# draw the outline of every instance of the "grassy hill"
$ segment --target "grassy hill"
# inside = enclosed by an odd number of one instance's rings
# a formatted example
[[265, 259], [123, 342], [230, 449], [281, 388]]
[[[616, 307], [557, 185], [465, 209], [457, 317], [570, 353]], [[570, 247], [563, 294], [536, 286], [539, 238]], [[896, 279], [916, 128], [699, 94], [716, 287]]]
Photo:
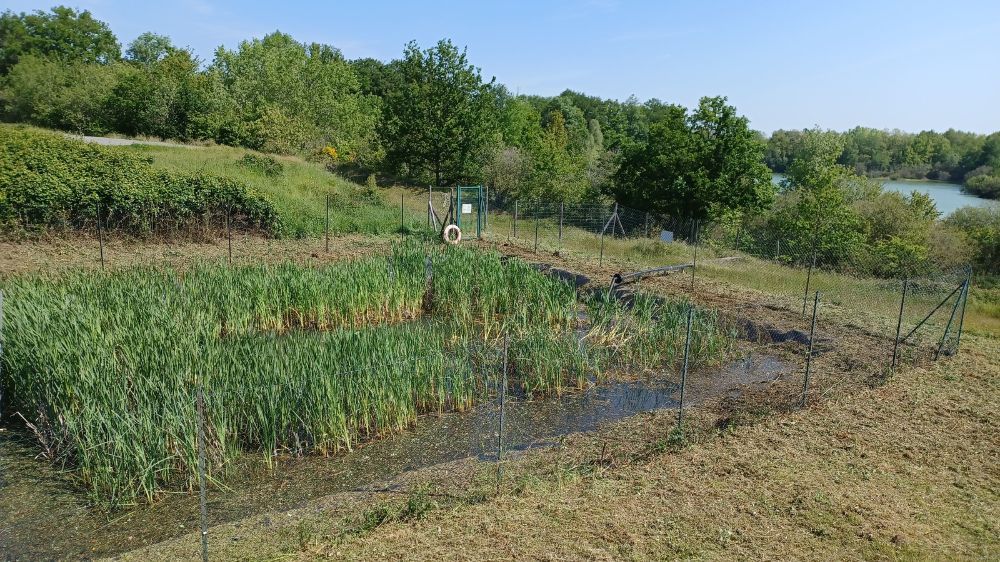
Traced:
[[35, 229], [55, 226], [80, 228], [92, 224], [100, 206], [103, 223], [130, 231], [155, 231], [163, 222], [191, 222], [207, 214], [220, 215], [228, 205], [236, 212], [255, 218], [245, 224], [280, 236], [303, 237], [324, 232], [326, 196], [331, 198], [330, 228], [333, 233], [384, 233], [398, 230], [398, 210], [385, 204], [378, 192], [352, 183], [329, 171], [323, 163], [310, 162], [294, 157], [276, 157], [236, 148], [220, 146], [170, 146], [160, 145], [100, 146], [34, 127], [0, 125], [0, 221], [8, 227]]

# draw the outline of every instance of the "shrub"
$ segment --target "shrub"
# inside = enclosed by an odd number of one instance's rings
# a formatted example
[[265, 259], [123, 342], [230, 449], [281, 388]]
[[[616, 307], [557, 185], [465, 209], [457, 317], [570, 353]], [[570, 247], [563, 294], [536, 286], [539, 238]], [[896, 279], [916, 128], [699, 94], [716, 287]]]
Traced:
[[94, 223], [98, 210], [106, 226], [142, 234], [166, 223], [182, 227], [210, 215], [232, 210], [236, 227], [263, 229], [274, 232], [280, 230], [280, 221], [273, 204], [269, 199], [235, 180], [200, 173], [188, 174], [155, 170], [149, 159], [134, 151], [88, 144], [54, 134], [7, 127], [0, 129], [0, 228], [37, 229], [51, 227], [80, 228]]
[[240, 165], [245, 168], [268, 177], [278, 177], [282, 175], [284, 170], [283, 165], [272, 156], [264, 155], [259, 155], [252, 153], [246, 153], [240, 161]]
[[974, 195], [985, 198], [1000, 199], [1000, 175], [978, 175], [968, 180], [965, 185], [964, 190]]

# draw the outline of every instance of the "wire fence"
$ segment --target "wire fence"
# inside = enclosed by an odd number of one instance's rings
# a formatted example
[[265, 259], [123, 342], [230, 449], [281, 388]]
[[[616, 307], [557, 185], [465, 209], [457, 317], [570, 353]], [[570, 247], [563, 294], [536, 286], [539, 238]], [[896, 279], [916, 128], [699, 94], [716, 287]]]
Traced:
[[[472, 387], [474, 399], [466, 404], [443, 399], [433, 407], [417, 404], [405, 389], [381, 389], [365, 372], [376, 368], [311, 373], [318, 379], [346, 380], [363, 377], [371, 402], [380, 401], [418, 413], [405, 440], [380, 439], [407, 428], [381, 426], [374, 411], [358, 411], [350, 426], [357, 436], [354, 440], [337, 437], [330, 423], [328, 402], [339, 399], [305, 377], [297, 386], [276, 385], [222, 392], [194, 383], [188, 397], [194, 423], [180, 425], [176, 460], [198, 498], [196, 511], [179, 515], [185, 522], [198, 521], [199, 541], [191, 546], [207, 561], [214, 548], [210, 528], [240, 513], [227, 451], [262, 451], [269, 461], [312, 455], [332, 455], [353, 478], [287, 496], [275, 505], [291, 507], [319, 495], [361, 488], [376, 495], [399, 493], [398, 488], [374, 489], [374, 482], [397, 479], [402, 472], [469, 458], [481, 461], [454, 490], [464, 495], [484, 487], [498, 494], [515, 492], [527, 477], [547, 471], [590, 470], [641, 458], [653, 447], [682, 445], [704, 438], [720, 426], [768, 412], [789, 410], [886, 380], [899, 365], [927, 362], [959, 351], [972, 271], [966, 267], [892, 279], [847, 274], [815, 265], [816, 244], [769, 238], [761, 233], [740, 232], [730, 237], [707, 223], [659, 216], [614, 204], [493, 203], [482, 208], [481, 235], [486, 243], [511, 245], [521, 251], [573, 256], [609, 277], [607, 295], [626, 303], [640, 295], [679, 293], [700, 304], [688, 307], [682, 355], [651, 365], [634, 361], [618, 350], [605, 357], [605, 376], [586, 362], [573, 371], [567, 366], [559, 396], [544, 397], [525, 388], [521, 374], [538, 358], [518, 353], [524, 344], [511, 335], [474, 342], [475, 350], [448, 354], [445, 362], [429, 368], [425, 357], [393, 357], [383, 366], [402, 376], [433, 367], [443, 369], [441, 392]], [[434, 208], [450, 204], [447, 194], [403, 196], [400, 201], [400, 236], [438, 236], [444, 221]], [[691, 347], [704, 335], [691, 319], [696, 309], [714, 309], [736, 343], [719, 363], [692, 362]], [[195, 231], [189, 224], [173, 233], [223, 241], [228, 262], [258, 259], [241, 249], [239, 233], [253, 229], [227, 212], [204, 217]], [[534, 448], [551, 451], [569, 435], [588, 431], [591, 440], [554, 465], [525, 462], [516, 453]], [[254, 424], [256, 404], [278, 402], [289, 416], [273, 421], [266, 438]], [[118, 231], [99, 222], [93, 225], [101, 267], [111, 267], [116, 257], [106, 249], [109, 238], [120, 238]], [[330, 252], [329, 232], [303, 242], [318, 252]], [[631, 415], [660, 412], [656, 424], [626, 422]], [[165, 428], [177, 427], [177, 419], [135, 421]], [[364, 444], [369, 461], [361, 464], [349, 451]], [[711, 416], [689, 408], [711, 403]], [[643, 265], [634, 271], [614, 270], [630, 264]], [[0, 333], [3, 328], [3, 296], [0, 292]], [[370, 472], [373, 458], [385, 468]], [[152, 225], [150, 231], [166, 231], [167, 225]], [[739, 288], [739, 294], [725, 294], [729, 285]], [[396, 455], [413, 457], [401, 463]]]

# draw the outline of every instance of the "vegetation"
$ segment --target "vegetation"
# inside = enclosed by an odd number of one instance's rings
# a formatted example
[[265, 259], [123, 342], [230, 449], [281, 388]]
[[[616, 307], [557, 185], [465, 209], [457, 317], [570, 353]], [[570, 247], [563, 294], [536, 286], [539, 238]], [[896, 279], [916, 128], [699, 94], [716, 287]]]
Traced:
[[[204, 388], [211, 468], [215, 473], [243, 451], [257, 451], [269, 459], [280, 453], [335, 453], [370, 438], [405, 428], [422, 412], [464, 409], [479, 399], [498, 378], [503, 338], [510, 335], [510, 381], [526, 392], [544, 394], [583, 384], [586, 379], [633, 360], [650, 367], [674, 358], [683, 344], [684, 305], [644, 301], [634, 309], [583, 299], [594, 313], [594, 323], [578, 326], [577, 295], [572, 287], [534, 272], [527, 264], [491, 253], [451, 248], [426, 255], [433, 275], [428, 282], [424, 251], [409, 245], [386, 257], [367, 258], [341, 265], [313, 269], [289, 264], [228, 267], [204, 265], [187, 271], [130, 269], [110, 274], [81, 273], [13, 278], [4, 286], [5, 323], [2, 386], [12, 409], [24, 416], [48, 457], [71, 468], [96, 501], [115, 504], [150, 496], [177, 481], [191, 481], [196, 473], [196, 388]], [[712, 360], [726, 349], [729, 339], [712, 315], [697, 313], [699, 337], [692, 346], [696, 361]], [[581, 346], [576, 330], [586, 329]]]
[[[836, 156], [837, 162], [861, 175], [879, 177], [893, 177], [963, 182], [970, 193], [984, 197], [998, 198], [1000, 191], [1000, 132], [987, 135], [979, 135], [950, 129], [943, 133], [924, 131], [917, 134], [858, 127], [843, 133], [828, 133], [839, 138], [840, 150]], [[765, 163], [775, 172], [784, 173], [807, 149], [806, 145], [810, 132], [804, 130], [777, 130], [769, 137]]]
[[211, 216], [225, 216], [226, 209], [231, 209], [236, 226], [276, 232], [282, 229], [280, 219], [271, 200], [245, 185], [228, 177], [196, 173], [169, 172], [155, 169], [147, 158], [135, 152], [92, 145], [67, 139], [59, 135], [3, 126], [0, 130], [0, 227], [31, 229], [46, 227], [79, 227], [99, 221], [107, 225], [142, 234], [166, 225], [184, 228]]

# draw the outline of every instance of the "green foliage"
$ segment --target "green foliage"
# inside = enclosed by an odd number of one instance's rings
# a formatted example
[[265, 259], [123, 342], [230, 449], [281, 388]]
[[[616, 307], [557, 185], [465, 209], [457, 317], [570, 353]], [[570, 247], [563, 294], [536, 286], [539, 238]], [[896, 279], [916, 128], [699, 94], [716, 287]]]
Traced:
[[7, 74], [22, 57], [32, 55], [66, 63], [107, 64], [117, 61], [120, 57], [120, 47], [115, 37], [106, 24], [93, 18], [90, 12], [85, 10], [80, 12], [64, 6], [57, 6], [46, 12], [39, 10], [32, 13], [15, 13], [9, 10], [0, 14], [0, 76]]
[[391, 171], [417, 181], [432, 181], [436, 185], [445, 185], [469, 181], [479, 176], [477, 161], [499, 129], [503, 97], [493, 81], [483, 83], [479, 69], [469, 64], [464, 50], [460, 50], [448, 40], [441, 40], [433, 47], [422, 51], [414, 41], [407, 45], [402, 59], [394, 65], [398, 87], [390, 91], [385, 99], [382, 137], [387, 144], [386, 160]]
[[3, 82], [0, 97], [4, 116], [6, 120], [23, 122], [85, 134], [103, 134], [109, 131], [109, 122], [106, 105], [107, 98], [122, 69], [115, 66], [103, 66], [78, 62], [55, 62], [31, 54], [22, 57]]
[[747, 119], [736, 114], [735, 108], [725, 104], [725, 98], [702, 98], [697, 109], [689, 114], [684, 107], [669, 106], [650, 127], [647, 140], [623, 150], [621, 167], [616, 176], [615, 195], [619, 201], [640, 208], [677, 217], [700, 219], [719, 216], [728, 210], [754, 210], [766, 207], [773, 199], [774, 191], [769, 172], [763, 164], [764, 145], [749, 127]]
[[[841, 141], [841, 149], [837, 156], [837, 162], [860, 175], [875, 177], [895, 177], [965, 182], [970, 192], [986, 197], [997, 197], [997, 190], [988, 189], [981, 193], [971, 185], [973, 178], [982, 175], [1000, 175], [1000, 133], [980, 135], [950, 129], [946, 132], [922, 131], [917, 134], [860, 127], [841, 133], [829, 132]], [[784, 173], [794, 160], [803, 156], [805, 131], [793, 131], [777, 130], [769, 138], [765, 161], [774, 172]], [[978, 180], [988, 184], [990, 180]]]
[[209, 72], [219, 85], [218, 125], [217, 140], [268, 152], [299, 153], [329, 145], [353, 159], [369, 166], [378, 162], [381, 151], [374, 133], [378, 116], [378, 99], [360, 93], [357, 76], [338, 50], [328, 45], [298, 43], [289, 35], [276, 32], [259, 39], [241, 42], [236, 51], [218, 50]]
[[[682, 304], [644, 300], [635, 309], [616, 302], [584, 305], [600, 314], [581, 346], [577, 338], [581, 325], [575, 289], [517, 260], [506, 260], [496, 253], [450, 247], [427, 254], [413, 244], [385, 256], [369, 256], [349, 263], [313, 268], [296, 265], [201, 265], [185, 271], [142, 269], [14, 278], [4, 283], [5, 324], [0, 389], [37, 429], [43, 445], [102, 503], [125, 503], [153, 495], [174, 483], [195, 480], [197, 463], [195, 387], [204, 388], [209, 471], [216, 472], [244, 452], [332, 454], [411, 425], [419, 413], [466, 409], [495, 387], [501, 373], [497, 362], [504, 334], [510, 334], [510, 383], [533, 393], [558, 392], [622, 364], [620, 349], [650, 365], [672, 359], [683, 344]], [[726, 337], [710, 314], [700, 314], [695, 358], [705, 361], [717, 356]], [[407, 509], [414, 515], [427, 510], [427, 499], [415, 496]], [[432, 261], [433, 279], [427, 287], [425, 261]]]
[[206, 214], [222, 214], [227, 207], [232, 209], [238, 226], [280, 232], [281, 223], [270, 200], [229, 178], [198, 174], [173, 173], [154, 169], [147, 158], [127, 149], [102, 147], [68, 139], [58, 135], [5, 127], [0, 129], [0, 227], [8, 228], [81, 227], [95, 222], [99, 206], [101, 220], [110, 227], [137, 233], [148, 232], [154, 225], [169, 222], [171, 226], [181, 226], [199, 220]]
[[246, 169], [250, 170], [268, 177], [278, 177], [282, 175], [283, 171], [283, 166], [274, 156], [256, 154], [248, 152], [240, 159], [240, 165]]
[[978, 273], [993, 274], [1000, 274], [1000, 209], [996, 208], [964, 207], [957, 210], [945, 219], [945, 224], [961, 232], [973, 250], [975, 267]]
[[965, 186], [965, 191], [980, 197], [995, 199], [1000, 199], [1000, 175], [978, 175], [968, 180]]
[[137, 37], [127, 48], [125, 56], [125, 60], [144, 66], [150, 66], [158, 62], [176, 50], [171, 40], [166, 36], [157, 34], [150, 32], [144, 32]]

